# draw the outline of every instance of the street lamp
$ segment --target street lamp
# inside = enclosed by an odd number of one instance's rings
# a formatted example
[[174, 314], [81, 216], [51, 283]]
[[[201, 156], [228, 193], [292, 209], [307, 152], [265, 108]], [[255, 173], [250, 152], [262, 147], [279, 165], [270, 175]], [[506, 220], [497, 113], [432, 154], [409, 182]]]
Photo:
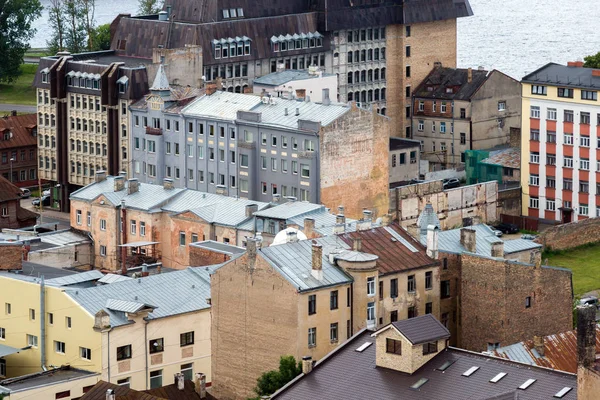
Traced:
[[13, 178], [12, 169], [13, 163], [15, 160], [14, 156], [13, 158], [12, 156], [10, 159], [10, 180], [11, 184], [13, 182]]

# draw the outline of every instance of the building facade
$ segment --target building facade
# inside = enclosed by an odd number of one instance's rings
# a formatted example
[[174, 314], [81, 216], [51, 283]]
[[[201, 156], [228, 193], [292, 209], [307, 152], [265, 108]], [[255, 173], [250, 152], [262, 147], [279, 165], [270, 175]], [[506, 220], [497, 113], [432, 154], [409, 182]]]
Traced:
[[520, 88], [519, 82], [496, 70], [490, 72], [481, 70], [447, 68], [442, 66], [436, 66], [415, 90], [412, 97], [413, 111], [412, 121], [413, 137], [421, 142], [422, 158], [428, 160], [432, 171], [458, 167], [465, 163], [465, 151], [489, 149], [510, 143], [511, 129], [520, 128], [521, 111]]
[[390, 138], [389, 151], [389, 180], [390, 188], [419, 178], [420, 152], [420, 143], [414, 140], [397, 138]]
[[[1, 156], [0, 169], [0, 174], [12, 183], [19, 187], [30, 187], [38, 184], [37, 167], [38, 167], [37, 154], [37, 119], [35, 114], [23, 115], [18, 116], [15, 111], [10, 114], [0, 118], [0, 152]], [[40, 142], [50, 139], [39, 137]]]
[[522, 156], [521, 181], [523, 192], [522, 213], [526, 216], [557, 221], [565, 223], [600, 216], [600, 209], [597, 197], [600, 193], [600, 180], [597, 175], [600, 170], [599, 142], [595, 138], [598, 133], [596, 126], [600, 123], [600, 111], [597, 86], [600, 82], [600, 73], [596, 70], [582, 67], [582, 63], [570, 63], [566, 66], [550, 63], [522, 79], [523, 115]]
[[0, 229], [18, 229], [35, 225], [37, 220], [37, 214], [33, 212], [21, 207], [21, 190], [2, 176], [0, 176]]

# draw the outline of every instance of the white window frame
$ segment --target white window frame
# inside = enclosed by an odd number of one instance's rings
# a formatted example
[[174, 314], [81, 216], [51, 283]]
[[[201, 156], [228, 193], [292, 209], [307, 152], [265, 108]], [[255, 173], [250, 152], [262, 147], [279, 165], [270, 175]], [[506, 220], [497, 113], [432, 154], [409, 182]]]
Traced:
[[573, 168], [573, 158], [571, 157], [566, 157], [566, 155], [563, 159], [563, 167], [572, 168]]
[[539, 209], [539, 198], [530, 197], [529, 202], [529, 208]]
[[539, 153], [530, 153], [530, 163], [537, 164], [539, 164]]
[[532, 186], [539, 186], [539, 175], [537, 175], [531, 174], [530, 177], [529, 184]]
[[531, 106], [530, 109], [530, 117], [532, 118], [539, 119], [540, 117], [540, 107], [538, 106]]
[[375, 284], [375, 277], [368, 277], [367, 280], [367, 296], [372, 297], [374, 297], [376, 293]]

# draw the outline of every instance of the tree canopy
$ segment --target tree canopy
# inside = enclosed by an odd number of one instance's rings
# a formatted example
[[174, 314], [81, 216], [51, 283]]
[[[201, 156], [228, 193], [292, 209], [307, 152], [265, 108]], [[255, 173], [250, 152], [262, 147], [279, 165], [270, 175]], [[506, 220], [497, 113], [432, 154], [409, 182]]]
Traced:
[[140, 15], [147, 15], [156, 14], [161, 11], [163, 6], [164, 0], [138, 0], [138, 11]]
[[584, 67], [589, 68], [600, 68], [600, 52], [599, 52], [594, 55], [591, 55], [584, 57]]
[[29, 47], [29, 42], [36, 32], [31, 26], [34, 20], [41, 15], [42, 6], [38, 0], [0, 0], [0, 82], [12, 83], [21, 73], [20, 68], [25, 53]]
[[254, 389], [258, 396], [267, 396], [272, 394], [289, 382], [302, 372], [302, 367], [301, 362], [297, 362], [293, 356], [282, 356], [280, 359], [279, 369], [266, 372], [261, 375], [257, 380], [257, 387]]

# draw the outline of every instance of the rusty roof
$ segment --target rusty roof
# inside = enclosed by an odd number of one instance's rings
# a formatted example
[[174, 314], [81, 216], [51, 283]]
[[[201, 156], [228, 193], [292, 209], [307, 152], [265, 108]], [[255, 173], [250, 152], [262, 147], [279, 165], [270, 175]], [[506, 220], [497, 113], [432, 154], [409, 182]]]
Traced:
[[481, 163], [492, 164], [515, 169], [519, 169], [520, 165], [521, 157], [520, 148], [506, 148], [508, 149], [494, 150], [489, 152], [489, 157], [481, 161]]
[[[0, 118], [0, 149], [9, 149], [27, 146], [37, 146], [37, 140], [35, 136], [33, 136], [32, 131], [37, 128], [37, 118], [36, 114], [24, 114], [26, 115], [10, 116], [5, 116]], [[3, 133], [9, 131], [12, 135], [9, 140], [4, 140], [4, 136]]]
[[[573, 330], [562, 333], [551, 335], [544, 337], [544, 358], [537, 352], [534, 347], [533, 339], [507, 346], [501, 347], [494, 351], [494, 355], [514, 361], [545, 367], [572, 373], [577, 373], [577, 330]], [[600, 353], [600, 327], [596, 326], [596, 350], [597, 358]]]
[[[159, 388], [142, 391], [138, 391], [104, 381], [101, 380], [80, 399], [83, 400], [106, 400], [106, 390], [113, 389], [116, 395], [116, 400], [199, 400], [200, 396], [195, 391], [195, 387], [192, 381], [186, 380], [184, 390], [179, 390], [176, 384], [167, 385]], [[206, 400], [214, 400], [214, 398], [208, 393]]]
[[361, 251], [379, 256], [377, 263], [380, 274], [386, 274], [439, 265], [439, 262], [427, 256], [425, 247], [416, 241], [402, 228], [396, 224], [392, 224], [384, 227], [378, 227], [362, 231], [344, 233], [338, 236], [348, 245], [352, 246], [354, 239], [360, 238], [362, 240]]

